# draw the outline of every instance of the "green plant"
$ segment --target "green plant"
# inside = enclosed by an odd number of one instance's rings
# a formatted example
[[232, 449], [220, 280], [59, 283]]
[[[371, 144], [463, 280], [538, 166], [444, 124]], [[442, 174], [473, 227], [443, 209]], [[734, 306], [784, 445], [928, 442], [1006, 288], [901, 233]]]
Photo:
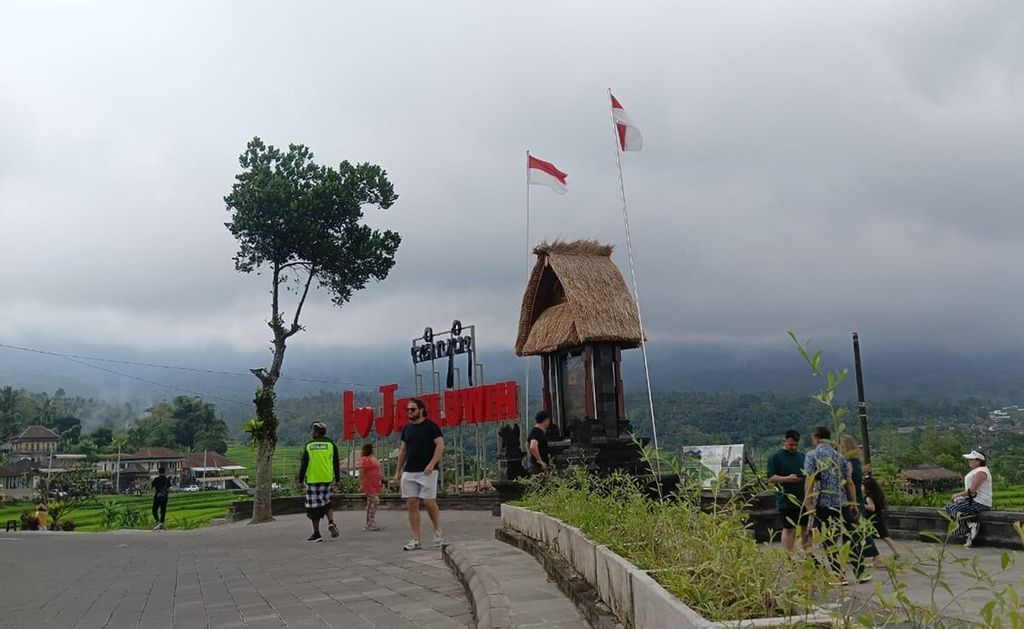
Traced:
[[115, 500], [110, 500], [102, 502], [102, 514], [101, 527], [105, 529], [110, 529], [115, 527], [119, 520], [120, 510], [119, 503]]
[[138, 506], [133, 503], [127, 503], [121, 510], [118, 516], [120, 528], [126, 528], [130, 529], [139, 527], [143, 522], [143, 515]]
[[619, 473], [601, 478], [576, 469], [564, 476], [540, 475], [526, 480], [527, 491], [521, 502], [523, 506], [541, 511], [579, 528], [594, 541], [601, 543], [645, 570], [688, 605], [712, 620], [735, 620], [797, 613], [809, 607], [811, 601], [794, 580], [792, 565], [779, 549], [760, 547], [748, 532], [745, 501], [736, 494], [711, 494], [709, 502], [698, 484], [683, 485], [672, 495], [649, 499], [647, 490], [632, 477]]
[[187, 530], [188, 529], [194, 529], [203, 527], [207, 524], [199, 518], [183, 517], [177, 517], [173, 516], [170, 518], [171, 524], [170, 528]]
[[60, 530], [63, 531], [70, 532], [75, 530], [76, 526], [74, 522], [70, 520], [64, 520], [60, 525]]
[[38, 530], [38, 521], [33, 512], [25, 511], [19, 515], [22, 530]]

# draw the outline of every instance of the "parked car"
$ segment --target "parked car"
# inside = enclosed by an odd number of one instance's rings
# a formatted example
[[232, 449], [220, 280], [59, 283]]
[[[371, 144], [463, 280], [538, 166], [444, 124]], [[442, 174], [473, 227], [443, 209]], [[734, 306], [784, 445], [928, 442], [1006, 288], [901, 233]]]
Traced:
[[197, 485], [193, 484], [185, 487], [180, 491], [187, 492], [196, 492], [200, 491], [200, 487]]

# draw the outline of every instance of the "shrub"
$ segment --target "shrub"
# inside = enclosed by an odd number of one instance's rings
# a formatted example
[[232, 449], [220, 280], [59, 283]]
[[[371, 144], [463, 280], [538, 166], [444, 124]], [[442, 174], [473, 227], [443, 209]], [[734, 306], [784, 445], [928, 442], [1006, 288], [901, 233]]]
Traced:
[[120, 512], [118, 517], [121, 528], [138, 528], [143, 522], [143, 516], [137, 505], [133, 503], [127, 503]]
[[38, 522], [33, 512], [24, 511], [20, 514], [21, 530], [38, 530]]
[[105, 529], [110, 529], [116, 526], [120, 517], [120, 512], [119, 503], [115, 500], [110, 500], [102, 502], [102, 514], [101, 527]]
[[692, 608], [711, 620], [734, 620], [799, 613], [810, 606], [810, 580], [795, 578], [793, 565], [779, 548], [760, 547], [748, 531], [744, 500], [716, 495], [709, 510], [702, 509], [703, 491], [694, 484], [660, 500], [650, 500], [635, 479], [620, 473], [601, 478], [576, 470], [568, 478], [538, 477], [529, 481], [530, 488], [520, 504], [546, 513], [581, 529], [587, 536], [636, 564]]
[[70, 532], [74, 531], [76, 526], [74, 522], [70, 520], [66, 520], [60, 523], [60, 530]]

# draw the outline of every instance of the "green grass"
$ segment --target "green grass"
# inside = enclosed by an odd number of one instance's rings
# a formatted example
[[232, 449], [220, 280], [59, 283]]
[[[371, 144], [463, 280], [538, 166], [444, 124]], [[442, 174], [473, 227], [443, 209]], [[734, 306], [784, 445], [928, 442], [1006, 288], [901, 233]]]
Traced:
[[[1024, 511], [1024, 485], [1001, 486], [997, 484], [993, 492], [993, 509], [1001, 511]], [[904, 504], [912, 506], [923, 506], [942, 507], [950, 500], [950, 496], [956, 490], [950, 490], [943, 492], [938, 492], [925, 496], [904, 496], [896, 495], [888, 501], [892, 504], [897, 505]]]
[[[230, 503], [245, 496], [234, 491], [218, 490], [191, 493], [172, 493], [169, 499], [165, 526], [169, 529], [185, 529], [207, 526], [211, 519], [225, 517]], [[151, 515], [152, 496], [111, 496], [98, 497], [61, 519], [73, 521], [76, 525], [76, 531], [99, 531], [104, 530], [101, 526], [103, 510], [102, 505], [105, 501], [116, 500], [119, 505], [134, 504], [143, 516], [143, 522], [138, 528], [150, 528], [154, 525]], [[34, 502], [22, 502], [11, 506], [0, 507], [0, 524], [11, 519], [18, 520], [23, 511], [35, 512]]]
[[[274, 453], [273, 466], [273, 477], [277, 482], [290, 484], [297, 474], [304, 446], [298, 446], [278, 445]], [[250, 486], [254, 486], [256, 471], [256, 450], [250, 446], [243, 444], [230, 444], [225, 456], [232, 461], [247, 468]], [[348, 454], [349, 446], [345, 444], [338, 444], [339, 456], [344, 458]]]

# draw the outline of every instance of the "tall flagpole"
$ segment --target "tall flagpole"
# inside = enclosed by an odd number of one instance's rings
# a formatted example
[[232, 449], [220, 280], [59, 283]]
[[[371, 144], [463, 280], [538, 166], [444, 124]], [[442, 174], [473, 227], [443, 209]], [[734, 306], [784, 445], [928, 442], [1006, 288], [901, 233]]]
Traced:
[[[628, 216], [621, 161], [621, 152], [614, 114], [610, 106], [610, 111], [619, 181], [622, 210], [624, 222], [628, 257], [635, 303], [637, 308], [640, 331], [640, 337], [648, 396], [654, 446], [659, 455], [655, 458], [659, 479], [661, 475], [660, 462], [660, 453], [656, 425], [646, 344], [639, 294], [632, 251]], [[608, 92], [610, 102], [612, 95], [609, 87]]]
[[[530, 165], [529, 163], [530, 153], [527, 149], [526, 172], [526, 281], [526, 289], [529, 290], [529, 281], [531, 273], [530, 256], [531, 256], [530, 245], [530, 189], [529, 176]], [[524, 392], [525, 390], [522, 418], [520, 422], [520, 442], [524, 444], [529, 420], [529, 409], [530, 357], [527, 355], [524, 362]]]

